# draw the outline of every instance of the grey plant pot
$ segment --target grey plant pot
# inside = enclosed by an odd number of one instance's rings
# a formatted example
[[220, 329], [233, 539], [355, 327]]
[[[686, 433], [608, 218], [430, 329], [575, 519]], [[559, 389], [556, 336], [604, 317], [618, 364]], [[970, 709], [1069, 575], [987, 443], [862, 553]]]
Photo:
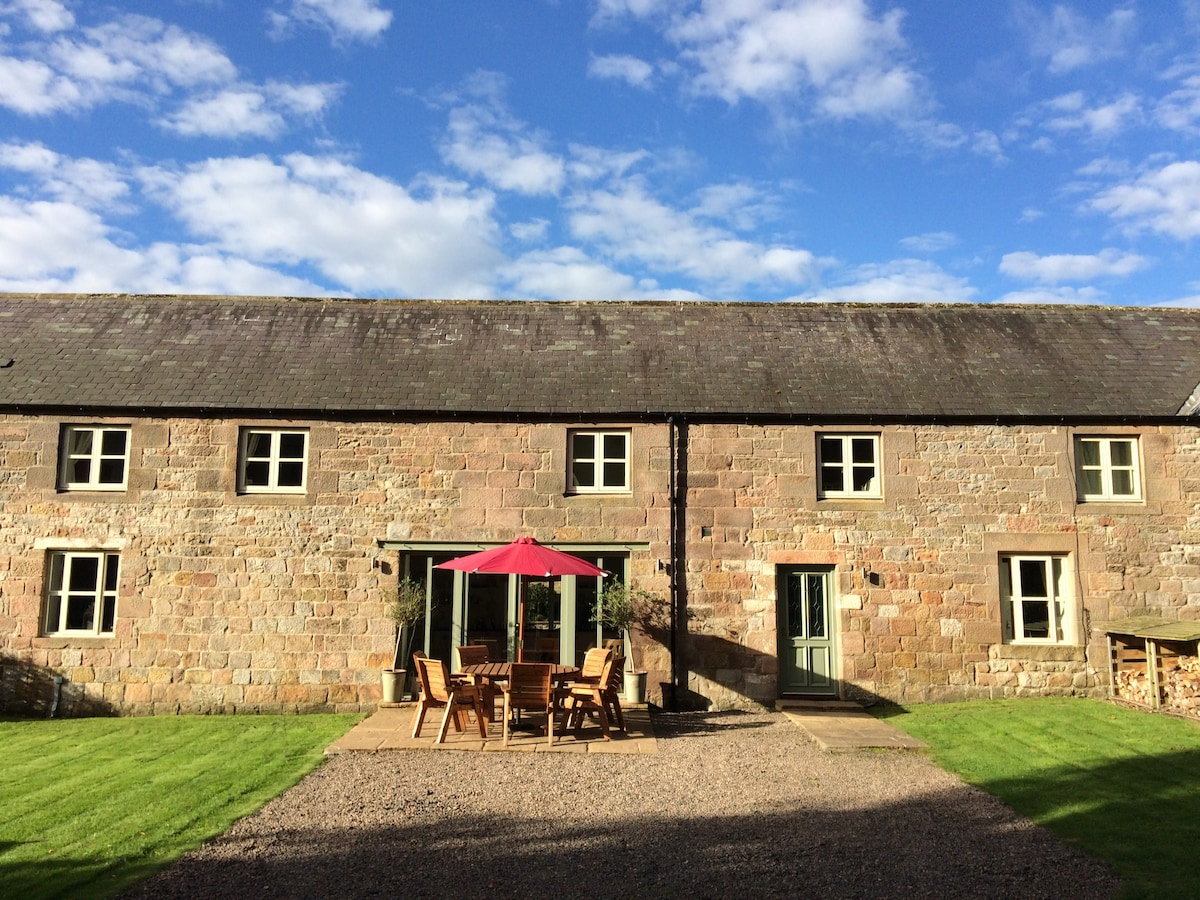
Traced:
[[395, 703], [399, 701], [402, 690], [406, 673], [405, 669], [385, 669], [381, 671], [382, 703]]
[[644, 704], [646, 700], [647, 680], [647, 671], [625, 671], [624, 676], [624, 695], [627, 702], [633, 704]]

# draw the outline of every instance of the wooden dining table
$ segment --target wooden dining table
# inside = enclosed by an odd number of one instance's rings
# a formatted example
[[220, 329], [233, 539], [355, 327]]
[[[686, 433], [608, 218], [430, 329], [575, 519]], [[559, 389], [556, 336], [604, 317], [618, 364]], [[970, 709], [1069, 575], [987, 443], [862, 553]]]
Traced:
[[[492, 662], [474, 664], [462, 667], [461, 671], [493, 682], [507, 680], [510, 675], [512, 663], [496, 661]], [[580, 675], [580, 667], [562, 664], [549, 664], [551, 668], [551, 679], [558, 684]]]

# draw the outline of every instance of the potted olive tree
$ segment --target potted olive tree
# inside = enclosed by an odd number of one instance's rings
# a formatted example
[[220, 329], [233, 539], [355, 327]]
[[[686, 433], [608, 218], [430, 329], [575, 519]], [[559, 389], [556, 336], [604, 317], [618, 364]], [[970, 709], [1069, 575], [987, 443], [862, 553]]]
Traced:
[[619, 631], [624, 639], [629, 639], [630, 653], [624, 675], [626, 700], [632, 703], [645, 703], [647, 672], [638, 666], [636, 658], [637, 644], [630, 636], [630, 631], [637, 627], [647, 630], [663, 628], [666, 611], [666, 602], [661, 596], [642, 589], [633, 589], [621, 582], [614, 582], [606, 586], [599, 598], [601, 619], [604, 624]]
[[387, 615], [394, 622], [396, 629], [393, 666], [382, 671], [383, 703], [395, 703], [403, 691], [407, 672], [406, 666], [409, 660], [416, 633], [415, 624], [424, 617], [426, 610], [426, 595], [424, 586], [417, 582], [406, 578], [399, 581], [387, 609]]

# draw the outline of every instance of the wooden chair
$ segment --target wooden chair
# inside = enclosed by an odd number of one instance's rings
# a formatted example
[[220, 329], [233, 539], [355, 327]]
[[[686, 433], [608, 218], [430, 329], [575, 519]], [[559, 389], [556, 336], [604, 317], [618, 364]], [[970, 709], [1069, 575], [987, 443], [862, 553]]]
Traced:
[[[467, 673], [455, 673], [455, 678], [460, 675], [470, 682], [479, 686], [483, 708], [489, 721], [494, 721], [496, 702], [500, 692], [493, 683], [486, 679]], [[489, 651], [487, 646], [482, 644], [471, 644], [456, 647], [460, 667], [464, 668], [471, 665], [482, 664], [489, 662]]]
[[457, 732], [463, 732], [462, 712], [474, 710], [480, 736], [487, 738], [487, 728], [478, 686], [452, 678], [444, 661], [430, 659], [422, 653], [413, 655], [421, 684], [421, 698], [414, 725], [413, 737], [418, 738], [428, 709], [445, 708], [436, 743], [444, 743], [450, 721], [452, 717]]
[[628, 733], [620, 701], [621, 696], [624, 690], [624, 671], [625, 661], [623, 657], [615, 654], [607, 683], [601, 693], [604, 710], [611, 724], [615, 722], [619, 732]]
[[611, 680], [615, 659], [609, 650], [603, 650], [605, 657], [602, 671], [596, 681], [576, 681], [565, 687], [564, 705], [565, 709], [562, 724], [563, 732], [569, 723], [578, 734], [585, 715], [594, 715], [598, 720], [605, 740], [611, 740], [608, 712], [605, 704], [604, 693]]
[[535, 710], [546, 714], [546, 731], [548, 743], [552, 745], [554, 740], [555, 695], [551, 674], [552, 665], [536, 663], [512, 663], [508, 682], [501, 687], [504, 694], [503, 727], [503, 746], [508, 747], [511, 713], [518, 710]]

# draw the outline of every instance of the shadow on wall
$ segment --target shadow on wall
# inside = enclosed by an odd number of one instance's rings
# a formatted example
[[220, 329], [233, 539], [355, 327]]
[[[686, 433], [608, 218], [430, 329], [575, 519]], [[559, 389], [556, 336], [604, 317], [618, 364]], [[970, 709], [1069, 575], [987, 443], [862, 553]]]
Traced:
[[73, 684], [55, 671], [12, 656], [0, 655], [0, 714], [32, 718], [109, 716], [116, 715], [116, 711], [105, 701], [89, 696], [80, 685]]

